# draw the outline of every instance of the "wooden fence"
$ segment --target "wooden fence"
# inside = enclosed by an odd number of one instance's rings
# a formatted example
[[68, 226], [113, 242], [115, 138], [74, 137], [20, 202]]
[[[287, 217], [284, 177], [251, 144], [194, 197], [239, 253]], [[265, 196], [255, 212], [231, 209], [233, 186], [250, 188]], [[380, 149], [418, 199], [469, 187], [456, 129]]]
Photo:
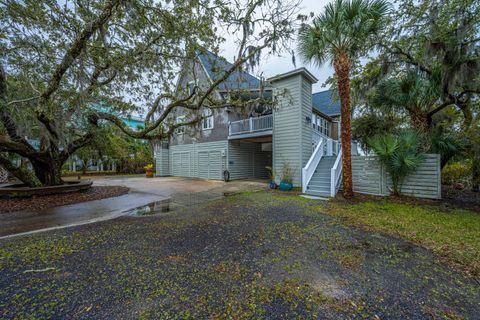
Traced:
[[[383, 196], [391, 194], [393, 189], [390, 175], [386, 171], [383, 165], [379, 161], [377, 156], [352, 156], [353, 189], [356, 192]], [[440, 155], [436, 154], [426, 154], [424, 159], [417, 169], [406, 177], [401, 187], [401, 193], [405, 195], [421, 198], [441, 199], [441, 180]]]

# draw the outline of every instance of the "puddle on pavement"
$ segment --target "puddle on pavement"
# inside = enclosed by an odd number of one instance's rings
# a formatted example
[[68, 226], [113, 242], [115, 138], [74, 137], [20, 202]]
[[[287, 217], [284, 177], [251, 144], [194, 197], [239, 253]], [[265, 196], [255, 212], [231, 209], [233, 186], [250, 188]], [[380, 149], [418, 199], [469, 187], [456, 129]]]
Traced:
[[155, 214], [160, 213], [167, 213], [171, 211], [171, 199], [168, 199], [164, 200], [153, 202], [143, 206], [138, 207], [128, 211], [128, 214], [134, 216], [143, 216]]
[[135, 216], [144, 216], [158, 214], [165, 214], [174, 211], [180, 207], [187, 208], [191, 208], [203, 203], [209, 202], [214, 200], [218, 200], [235, 194], [235, 192], [200, 192], [198, 193], [190, 193], [186, 194], [178, 195], [172, 198], [154, 202], [135, 208], [126, 212], [128, 215]]

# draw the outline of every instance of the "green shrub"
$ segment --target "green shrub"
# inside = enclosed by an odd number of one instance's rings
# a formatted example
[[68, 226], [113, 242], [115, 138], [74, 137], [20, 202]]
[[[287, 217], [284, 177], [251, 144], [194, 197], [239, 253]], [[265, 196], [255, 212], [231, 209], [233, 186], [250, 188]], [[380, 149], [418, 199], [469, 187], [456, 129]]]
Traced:
[[399, 195], [401, 192], [401, 187], [406, 176], [415, 169], [423, 159], [423, 155], [420, 152], [422, 138], [421, 134], [415, 131], [406, 131], [398, 134], [392, 134], [378, 135], [373, 137], [368, 140], [370, 148], [375, 152], [391, 177], [392, 181], [394, 195]]
[[470, 185], [472, 172], [472, 164], [465, 162], [454, 162], [446, 165], [442, 170], [442, 184], [447, 185], [451, 185], [455, 183], [461, 183], [466, 186]]

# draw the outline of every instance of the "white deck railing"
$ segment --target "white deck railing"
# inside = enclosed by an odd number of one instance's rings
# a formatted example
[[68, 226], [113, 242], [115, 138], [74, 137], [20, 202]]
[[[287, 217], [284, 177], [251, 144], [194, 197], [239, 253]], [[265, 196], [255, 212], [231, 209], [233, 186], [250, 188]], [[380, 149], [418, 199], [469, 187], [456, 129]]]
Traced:
[[[312, 153], [314, 149], [315, 150], [316, 147], [319, 142], [319, 141], [328, 139], [329, 137], [315, 130], [313, 130], [312, 133]], [[326, 146], [325, 144], [324, 149]]]
[[230, 122], [229, 125], [229, 135], [236, 135], [252, 133], [271, 130], [273, 129], [273, 115], [264, 115], [266, 116], [252, 117], [248, 119]]
[[342, 153], [341, 149], [340, 149], [337, 155], [336, 161], [331, 169], [330, 193], [331, 197], [335, 197], [336, 194], [338, 190], [339, 184], [339, 180], [341, 176], [342, 170], [342, 164], [341, 166], [342, 158]]
[[325, 142], [326, 140], [322, 138], [323, 139], [320, 139], [316, 146], [315, 150], [313, 151], [312, 155], [307, 163], [303, 169], [302, 167], [302, 193], [306, 193], [308, 185], [320, 161], [324, 154], [324, 148]]
[[334, 140], [318, 132], [312, 132], [312, 140], [313, 152], [309, 160], [306, 165], [302, 170], [302, 192], [306, 193], [308, 185], [320, 161], [324, 155], [329, 156], [336, 156], [336, 160], [333, 167], [331, 169], [330, 193], [333, 197], [336, 193], [338, 189], [338, 184], [341, 174], [341, 144], [338, 140]]

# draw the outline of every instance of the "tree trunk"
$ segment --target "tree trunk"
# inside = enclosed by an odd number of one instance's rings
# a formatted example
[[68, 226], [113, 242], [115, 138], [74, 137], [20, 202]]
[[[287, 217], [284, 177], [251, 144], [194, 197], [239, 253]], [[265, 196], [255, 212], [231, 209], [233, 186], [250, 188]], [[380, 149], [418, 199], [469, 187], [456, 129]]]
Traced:
[[343, 189], [343, 195], [347, 198], [353, 197], [352, 171], [351, 162], [351, 129], [350, 120], [351, 116], [350, 105], [350, 83], [349, 76], [350, 60], [347, 54], [340, 54], [334, 61], [334, 67], [338, 79], [338, 83], [341, 106], [341, 130], [342, 152]]
[[473, 147], [474, 151], [473, 149], [472, 164], [472, 191], [476, 192], [480, 192], [480, 148], [478, 145]]
[[49, 186], [60, 185], [64, 183], [61, 177], [61, 169], [64, 162], [56, 157], [53, 157], [46, 162], [43, 158], [41, 161], [33, 160], [31, 159], [32, 164], [36, 177], [41, 181], [44, 186]]
[[410, 120], [412, 124], [412, 127], [419, 131], [424, 135], [423, 139], [423, 143], [422, 150], [426, 152], [430, 151], [432, 143], [432, 120], [431, 116], [427, 113], [420, 111], [415, 112], [410, 112]]

